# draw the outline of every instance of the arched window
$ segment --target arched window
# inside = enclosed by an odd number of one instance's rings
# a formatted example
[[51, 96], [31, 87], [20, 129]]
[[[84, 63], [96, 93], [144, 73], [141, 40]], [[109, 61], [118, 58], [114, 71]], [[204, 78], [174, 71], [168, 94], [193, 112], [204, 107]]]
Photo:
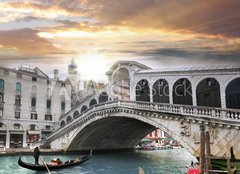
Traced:
[[203, 80], [197, 85], [196, 93], [197, 101], [197, 106], [218, 107], [221, 107], [220, 91], [220, 87], [218, 82], [216, 79], [212, 78], [207, 78]]
[[86, 109], [87, 111], [87, 106], [85, 104], [81, 109], [81, 113], [85, 111]]
[[169, 103], [169, 87], [168, 82], [164, 79], [160, 79], [158, 80], [154, 83], [152, 91], [153, 91], [153, 102], [165, 103]]
[[0, 79], [0, 93], [3, 89], [4, 91], [4, 80]]
[[61, 121], [60, 126], [64, 126], [65, 125], [65, 121], [63, 121], [65, 120]]
[[89, 107], [91, 107], [97, 104], [97, 101], [94, 99], [93, 98], [90, 102]]
[[108, 100], [108, 94], [106, 92], [102, 92], [99, 96], [99, 103], [107, 102]]
[[144, 79], [140, 80], [137, 84], [135, 89], [136, 97], [136, 101], [145, 101], [150, 102], [150, 91], [148, 81]]
[[79, 112], [77, 111], [75, 111], [73, 115], [73, 116], [75, 119], [78, 115], [79, 117]]
[[16, 90], [17, 92], [21, 92], [21, 83], [17, 82], [16, 85]]
[[237, 78], [233, 80], [227, 85], [226, 89], [225, 93], [226, 91], [226, 106], [227, 108], [240, 109], [240, 77], [238, 78]]
[[68, 122], [72, 121], [72, 117], [70, 116], [67, 117], [67, 122]]
[[174, 83], [173, 88], [173, 103], [176, 104], [191, 105], [193, 104], [192, 99], [192, 88], [191, 84], [189, 80], [185, 78], [183, 78], [178, 80]]

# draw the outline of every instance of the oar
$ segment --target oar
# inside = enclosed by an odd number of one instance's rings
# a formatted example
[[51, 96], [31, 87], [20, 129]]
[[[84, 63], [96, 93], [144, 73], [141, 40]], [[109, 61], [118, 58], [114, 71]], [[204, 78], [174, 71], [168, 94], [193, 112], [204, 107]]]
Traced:
[[42, 156], [40, 156], [42, 160], [42, 161], [46, 168], [48, 172], [48, 174], [52, 174], [51, 173], [48, 167], [44, 161]]

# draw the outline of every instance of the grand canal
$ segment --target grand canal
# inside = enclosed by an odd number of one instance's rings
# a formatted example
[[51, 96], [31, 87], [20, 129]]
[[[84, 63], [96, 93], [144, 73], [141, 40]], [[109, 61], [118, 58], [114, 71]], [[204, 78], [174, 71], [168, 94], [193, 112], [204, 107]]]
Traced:
[[[150, 151], [143, 151], [129, 152], [115, 153], [97, 154], [93, 155], [92, 159], [81, 165], [75, 167], [57, 171], [51, 173], [55, 174], [138, 174], [138, 167], [142, 167], [146, 174], [181, 174], [187, 172], [188, 167], [190, 166], [191, 160], [196, 161], [196, 159], [188, 152], [184, 149], [168, 149], [170, 150]], [[17, 164], [18, 156], [12, 156], [10, 157], [0, 157], [0, 174], [28, 174], [47, 173], [45, 172], [36, 172], [32, 171], [22, 168]], [[63, 161], [67, 161], [68, 159], [77, 158], [73, 155], [60, 155], [62, 156], [55, 155], [50, 156], [44, 156], [44, 161], [49, 161], [54, 158], [59, 157]], [[32, 156], [24, 156], [22, 160], [29, 162], [33, 162], [34, 160]]]

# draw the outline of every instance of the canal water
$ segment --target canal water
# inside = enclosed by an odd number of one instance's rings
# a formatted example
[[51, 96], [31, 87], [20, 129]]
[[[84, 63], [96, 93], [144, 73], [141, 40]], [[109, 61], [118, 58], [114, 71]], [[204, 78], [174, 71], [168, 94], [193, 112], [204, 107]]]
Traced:
[[[188, 169], [192, 161], [196, 161], [196, 159], [188, 152], [184, 149], [167, 149], [169, 150], [150, 151], [146, 151], [126, 152], [116, 153], [96, 154], [88, 161], [78, 166], [62, 170], [52, 172], [52, 174], [138, 174], [138, 168], [140, 167], [144, 169], [145, 174], [184, 174]], [[42, 174], [48, 172], [36, 172], [22, 168], [17, 164], [18, 156], [12, 156], [10, 157], [0, 157], [0, 174]], [[49, 161], [54, 158], [59, 158], [63, 161], [66, 161], [70, 159], [77, 158], [77, 156], [73, 155], [53, 155], [49, 156], [44, 156], [44, 161]], [[34, 158], [31, 156], [22, 157], [23, 161], [34, 163]]]

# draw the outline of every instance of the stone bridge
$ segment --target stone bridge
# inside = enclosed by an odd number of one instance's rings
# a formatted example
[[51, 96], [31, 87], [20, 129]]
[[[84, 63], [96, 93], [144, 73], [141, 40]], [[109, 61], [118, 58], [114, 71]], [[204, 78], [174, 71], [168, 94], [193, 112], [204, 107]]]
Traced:
[[230, 150], [225, 147], [233, 147], [234, 152], [236, 157], [240, 158], [239, 136], [240, 120], [240, 67], [219, 66], [213, 67], [196, 67], [180, 69], [157, 70], [153, 70], [139, 63], [130, 61], [121, 61], [114, 64], [107, 73], [108, 77], [108, 82], [102, 89], [83, 101], [77, 106], [61, 117], [59, 121], [59, 129], [49, 136], [45, 145], [49, 145], [54, 149], [76, 150], [91, 149], [120, 149], [133, 148], [149, 133], [155, 129], [159, 128], [168, 133], [184, 147], [195, 156], [199, 156], [200, 144], [200, 127], [204, 126], [210, 133], [212, 155], [223, 156]]

